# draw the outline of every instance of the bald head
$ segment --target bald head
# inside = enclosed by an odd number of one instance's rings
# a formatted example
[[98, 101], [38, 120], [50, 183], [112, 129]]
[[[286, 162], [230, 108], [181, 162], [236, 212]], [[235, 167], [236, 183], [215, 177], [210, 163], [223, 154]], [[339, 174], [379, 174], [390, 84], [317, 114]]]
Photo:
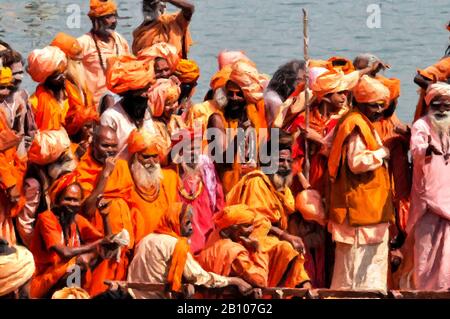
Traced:
[[356, 69], [359, 70], [363, 69], [371, 65], [373, 62], [381, 60], [379, 58], [374, 55], [370, 53], [364, 53], [357, 56], [356, 56], [353, 63]]
[[106, 158], [116, 156], [118, 152], [118, 138], [115, 130], [107, 126], [100, 126], [100, 125], [95, 128], [94, 132], [93, 141], [93, 151], [92, 156], [93, 154], [94, 159], [103, 164], [105, 162]]

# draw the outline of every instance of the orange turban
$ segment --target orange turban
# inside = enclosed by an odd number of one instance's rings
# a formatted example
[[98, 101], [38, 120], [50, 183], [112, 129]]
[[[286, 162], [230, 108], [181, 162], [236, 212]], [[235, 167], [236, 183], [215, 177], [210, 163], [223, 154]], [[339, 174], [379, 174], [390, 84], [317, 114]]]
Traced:
[[400, 80], [396, 78], [388, 78], [381, 76], [377, 76], [376, 79], [378, 80], [389, 89], [390, 93], [390, 99], [391, 101], [396, 99], [400, 96], [400, 92], [401, 84]]
[[231, 66], [226, 66], [220, 70], [212, 77], [210, 82], [210, 86], [213, 90], [217, 90], [218, 88], [225, 87], [226, 83], [230, 80], [230, 77], [232, 70]]
[[247, 205], [243, 204], [234, 205], [230, 206], [224, 208], [223, 211], [214, 215], [214, 222], [216, 227], [219, 231], [227, 228], [233, 225], [246, 224], [252, 224], [254, 220], [256, 215], [254, 211], [250, 209]]
[[166, 104], [173, 104], [178, 101], [181, 92], [179, 80], [173, 76], [168, 79], [158, 79], [155, 84], [153, 84], [148, 91], [148, 103], [151, 113], [153, 117], [159, 117], [163, 114]]
[[56, 180], [57, 181], [54, 181], [49, 190], [49, 194], [51, 201], [53, 205], [57, 204], [56, 201], [58, 197], [61, 193], [63, 191], [69, 186], [77, 182], [77, 177], [76, 173], [72, 172], [64, 175]]
[[113, 0], [90, 0], [90, 12], [89, 10], [88, 16], [92, 18], [96, 18], [112, 14], [115, 14], [117, 11], [117, 6]]
[[141, 58], [151, 58], [149, 59], [163, 58], [167, 61], [172, 72], [176, 71], [180, 58], [177, 51], [176, 47], [170, 44], [163, 42], [159, 42], [161, 43], [156, 43], [150, 47], [145, 48], [138, 52], [137, 56]]
[[69, 136], [72, 136], [78, 133], [83, 126], [85, 124], [91, 121], [99, 122], [99, 115], [95, 108], [91, 107], [85, 107], [84, 109], [72, 108], [69, 109], [65, 119], [65, 124], [64, 126]]
[[13, 80], [12, 71], [9, 67], [2, 67], [0, 71], [0, 85], [7, 86], [12, 86], [13, 84], [12, 85]]
[[81, 54], [82, 50], [81, 46], [79, 44], [76, 38], [73, 37], [62, 32], [59, 32], [53, 40], [50, 45], [53, 46], [60, 48], [69, 58], [76, 59]]
[[154, 68], [154, 61], [151, 59], [143, 57], [137, 57], [130, 55], [124, 55], [120, 56], [112, 57], [107, 60], [106, 81], [108, 89], [114, 93], [119, 94], [123, 93], [127, 91], [143, 89], [147, 87], [155, 81]]
[[335, 69], [343, 71], [345, 75], [352, 72], [356, 70], [355, 69], [353, 63], [349, 59], [342, 57], [334, 56], [327, 60], [332, 64], [330, 66]]
[[148, 155], [159, 155], [161, 161], [167, 155], [168, 151], [160, 136], [154, 135], [149, 133], [145, 130], [137, 131], [139, 130], [133, 130], [129, 136], [128, 141], [128, 150], [130, 154], [141, 153]]
[[241, 88], [248, 103], [257, 103], [263, 99], [263, 94], [264, 90], [267, 85], [269, 80], [267, 76], [260, 74], [253, 63], [248, 61], [243, 60], [239, 60], [231, 66], [232, 70], [230, 76], [230, 80], [235, 83]]
[[181, 220], [182, 214], [186, 211], [185, 206], [181, 203], [177, 202], [170, 205], [167, 211], [163, 216], [159, 225], [155, 231], [156, 233], [169, 235], [178, 239], [173, 252], [167, 278], [167, 280], [171, 287], [172, 291], [181, 291], [181, 282], [183, 273], [189, 250], [189, 245], [187, 237], [182, 237], [181, 232]]
[[28, 57], [28, 66], [27, 70], [30, 75], [35, 82], [42, 83], [50, 76], [57, 71], [64, 71], [67, 66], [67, 59], [65, 53], [59, 48], [55, 46], [48, 46], [42, 49], [36, 49], [32, 51]]
[[382, 101], [386, 104], [389, 104], [390, 93], [389, 89], [379, 81], [368, 76], [364, 75], [360, 80], [353, 90], [353, 95], [357, 102], [362, 103], [373, 103], [377, 102]]
[[189, 83], [187, 84], [193, 83], [197, 81], [200, 75], [200, 70], [198, 66], [195, 61], [191, 60], [181, 59], [178, 64], [175, 74], [182, 83]]
[[350, 90], [357, 84], [360, 77], [360, 71], [355, 71], [348, 74], [344, 74], [344, 72], [340, 70], [329, 70], [329, 71], [318, 76], [315, 81], [311, 83], [311, 87], [314, 95], [321, 99], [326, 95], [330, 93], [335, 93]]

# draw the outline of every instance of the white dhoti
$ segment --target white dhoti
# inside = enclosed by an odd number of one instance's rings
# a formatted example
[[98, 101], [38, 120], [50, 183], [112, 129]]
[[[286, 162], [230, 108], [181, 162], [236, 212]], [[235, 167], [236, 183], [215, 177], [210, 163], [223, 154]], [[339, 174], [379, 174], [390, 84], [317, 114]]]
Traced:
[[389, 234], [388, 230], [386, 230], [381, 242], [370, 244], [361, 244], [356, 239], [353, 244], [348, 244], [340, 242], [336, 242], [335, 261], [331, 289], [369, 290], [377, 290], [384, 293], [387, 293], [388, 257], [389, 248], [388, 246]]

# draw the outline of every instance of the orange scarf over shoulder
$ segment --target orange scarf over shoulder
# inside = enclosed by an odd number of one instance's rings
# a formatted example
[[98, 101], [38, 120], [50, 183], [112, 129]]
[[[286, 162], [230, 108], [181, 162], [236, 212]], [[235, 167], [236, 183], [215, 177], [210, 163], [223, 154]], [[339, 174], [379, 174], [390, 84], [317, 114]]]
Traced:
[[183, 211], [184, 211], [182, 203], [175, 203], [170, 206], [166, 214], [164, 215], [158, 228], [155, 232], [160, 234], [164, 234], [172, 236], [178, 239], [173, 253], [169, 270], [167, 280], [171, 287], [171, 291], [180, 292], [182, 285], [181, 286], [182, 277], [188, 254], [190, 248], [187, 238], [181, 235], [181, 227], [180, 222]]

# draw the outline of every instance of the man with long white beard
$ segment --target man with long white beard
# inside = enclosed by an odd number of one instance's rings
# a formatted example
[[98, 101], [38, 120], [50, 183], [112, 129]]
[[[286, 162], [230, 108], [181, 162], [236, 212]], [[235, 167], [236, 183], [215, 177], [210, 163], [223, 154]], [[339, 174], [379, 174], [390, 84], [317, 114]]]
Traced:
[[414, 169], [413, 174], [413, 179], [410, 216], [407, 227], [408, 236], [413, 236], [414, 246], [413, 252], [414, 256], [413, 281], [415, 289], [426, 290], [446, 290], [450, 288], [450, 183], [449, 179], [450, 173], [450, 84], [438, 82], [429, 86], [424, 100], [429, 108], [428, 114], [416, 121], [412, 127], [411, 146], [411, 151]]
[[[192, 131], [184, 129], [174, 134], [173, 140], [174, 140], [171, 154], [174, 162], [178, 164], [175, 168], [179, 179], [176, 190], [178, 201], [193, 206], [193, 212], [192, 225], [194, 232], [190, 239], [190, 250], [194, 255], [203, 249], [210, 234], [214, 227], [213, 216], [224, 208], [224, 194], [216, 171], [213, 163], [207, 155], [201, 154], [201, 131]], [[179, 146], [183, 147], [179, 153]], [[179, 135], [180, 139], [176, 140]]]
[[150, 234], [156, 229], [162, 217], [169, 207], [171, 203], [175, 202], [177, 194], [176, 189], [178, 181], [178, 177], [175, 171], [170, 169], [161, 169], [160, 162], [164, 159], [167, 154], [167, 148], [161, 140], [159, 136], [150, 134], [144, 130], [135, 130], [130, 135], [128, 142], [129, 151], [131, 156], [130, 166], [130, 170], [134, 185], [131, 197], [132, 204], [139, 210], [144, 221], [144, 232], [143, 236]]

